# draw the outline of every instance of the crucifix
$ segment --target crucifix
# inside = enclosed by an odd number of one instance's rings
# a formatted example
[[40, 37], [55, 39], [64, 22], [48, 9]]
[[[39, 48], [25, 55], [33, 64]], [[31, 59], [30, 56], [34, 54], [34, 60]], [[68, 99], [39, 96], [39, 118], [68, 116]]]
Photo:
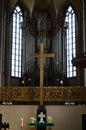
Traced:
[[48, 54], [45, 54], [44, 51], [44, 46], [42, 42], [40, 45], [40, 53], [38, 54], [30, 54], [30, 57], [35, 58], [40, 58], [40, 105], [43, 105], [43, 88], [44, 74], [44, 58], [54, 58], [55, 56], [56, 55], [52, 53]]
[[38, 116], [40, 119], [39, 123], [44, 123], [43, 117], [44, 119], [45, 115], [45, 113], [44, 115], [42, 111]]

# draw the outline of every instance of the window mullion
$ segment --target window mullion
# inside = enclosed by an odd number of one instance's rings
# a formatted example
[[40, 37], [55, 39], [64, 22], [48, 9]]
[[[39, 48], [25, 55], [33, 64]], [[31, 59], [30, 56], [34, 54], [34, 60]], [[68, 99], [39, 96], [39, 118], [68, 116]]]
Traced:
[[11, 72], [11, 76], [18, 77], [20, 77], [21, 71], [21, 63], [20, 65], [21, 59], [21, 51], [20, 53], [21, 49], [21, 42], [20, 42], [22, 35], [21, 37], [22, 34], [20, 30], [20, 24], [23, 20], [23, 16], [22, 18], [23, 15], [19, 6], [15, 7], [13, 15], [13, 27], [12, 25], [13, 29], [12, 35], [13, 33], [12, 40], [12, 64], [11, 69], [12, 67]]
[[70, 5], [66, 13], [65, 21], [69, 23], [69, 25], [67, 31], [67, 77], [71, 77], [76, 76], [75, 72], [76, 70], [73, 66], [71, 62], [73, 55], [74, 54], [75, 56], [75, 39], [74, 41], [75, 37], [74, 34], [75, 36], [75, 28], [74, 30], [75, 26], [74, 23], [75, 25], [75, 16], [74, 18], [75, 14], [74, 16], [74, 11]]

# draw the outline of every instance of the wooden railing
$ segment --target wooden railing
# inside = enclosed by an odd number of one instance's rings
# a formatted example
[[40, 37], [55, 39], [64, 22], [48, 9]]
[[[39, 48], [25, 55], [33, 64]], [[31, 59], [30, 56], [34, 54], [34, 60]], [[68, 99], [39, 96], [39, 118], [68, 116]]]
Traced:
[[[86, 102], [86, 87], [68, 87], [70, 86], [66, 87], [61, 87], [52, 86], [48, 87], [44, 87], [43, 90], [43, 100], [47, 102], [52, 102], [50, 101], [55, 102], [61, 101], [70, 102]], [[17, 102], [24, 101], [22, 102], [27, 101], [33, 102], [40, 101], [40, 87], [21, 87], [17, 86], [19, 87], [15, 86], [17, 87], [0, 87], [0, 101], [15, 101]]]

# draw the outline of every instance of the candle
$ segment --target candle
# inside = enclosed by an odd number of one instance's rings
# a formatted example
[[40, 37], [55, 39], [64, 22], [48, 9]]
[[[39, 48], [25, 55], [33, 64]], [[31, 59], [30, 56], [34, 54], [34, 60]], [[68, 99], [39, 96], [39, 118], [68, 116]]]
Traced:
[[23, 127], [23, 118], [21, 118], [21, 127]]

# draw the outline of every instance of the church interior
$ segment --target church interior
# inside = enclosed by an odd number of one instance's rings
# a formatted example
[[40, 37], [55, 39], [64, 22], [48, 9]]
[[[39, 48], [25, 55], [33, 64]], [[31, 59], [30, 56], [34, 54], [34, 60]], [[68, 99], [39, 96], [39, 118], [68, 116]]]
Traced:
[[[12, 130], [86, 130], [86, 1], [84, 0], [0, 0], [0, 130], [4, 129], [5, 130], [9, 129]], [[40, 121], [47, 125], [47, 117], [52, 117], [52, 122], [53, 126], [39, 127], [40, 126], [31, 127], [28, 123], [30, 122], [30, 118], [33, 117], [36, 119], [35, 123], [38, 122], [38, 117], [40, 117]], [[41, 112], [42, 115], [37, 115], [37, 111], [40, 109], [46, 110], [46, 114]], [[46, 120], [43, 121], [44, 117]]]

